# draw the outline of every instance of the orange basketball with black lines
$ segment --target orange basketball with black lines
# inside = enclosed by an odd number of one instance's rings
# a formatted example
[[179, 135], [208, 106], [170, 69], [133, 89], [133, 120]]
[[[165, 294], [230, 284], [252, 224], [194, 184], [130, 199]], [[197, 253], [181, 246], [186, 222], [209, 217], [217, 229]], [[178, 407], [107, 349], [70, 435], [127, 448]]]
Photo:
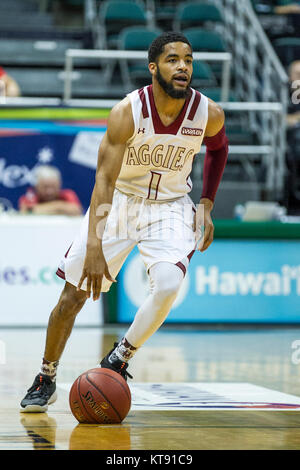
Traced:
[[69, 396], [69, 402], [72, 413], [77, 420], [81, 423], [116, 424], [121, 423], [127, 415], [131, 406], [131, 393], [126, 381], [120, 374], [109, 369], [103, 368], [93, 368], [81, 374], [74, 382], [71, 388]]

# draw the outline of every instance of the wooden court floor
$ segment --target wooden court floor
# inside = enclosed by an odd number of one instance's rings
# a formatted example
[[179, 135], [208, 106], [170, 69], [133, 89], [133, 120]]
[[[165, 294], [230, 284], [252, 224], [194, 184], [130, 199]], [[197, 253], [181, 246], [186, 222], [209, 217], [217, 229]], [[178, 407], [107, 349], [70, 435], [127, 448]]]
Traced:
[[[48, 412], [39, 414], [19, 413], [19, 403], [39, 369], [45, 338], [45, 329], [0, 329], [0, 340], [5, 353], [0, 365], [0, 450], [69, 450], [243, 450], [275, 450], [300, 449], [300, 411], [236, 410], [187, 410], [149, 411], [131, 410], [121, 425], [90, 425], [78, 424], [70, 411], [68, 403], [68, 392], [58, 388], [58, 401], [50, 406]], [[295, 347], [300, 339], [300, 329], [249, 329], [245, 330], [214, 328], [179, 329], [166, 327], [158, 331], [138, 352], [131, 362], [129, 370], [134, 377], [133, 383], [199, 383], [204, 382], [249, 383], [300, 397], [300, 373]], [[99, 329], [74, 328], [60, 363], [57, 383], [71, 383], [84, 371], [93, 367], [111, 347], [112, 343], [120, 338], [125, 331], [124, 327], [107, 327]]]

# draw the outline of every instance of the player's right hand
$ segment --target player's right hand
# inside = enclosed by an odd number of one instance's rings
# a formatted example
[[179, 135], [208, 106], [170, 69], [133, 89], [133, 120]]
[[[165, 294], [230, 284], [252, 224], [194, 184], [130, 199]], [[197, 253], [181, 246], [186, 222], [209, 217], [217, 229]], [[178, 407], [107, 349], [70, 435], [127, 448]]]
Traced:
[[94, 301], [99, 299], [104, 275], [108, 281], [115, 282], [117, 281], [110, 275], [108, 267], [104, 256], [99, 249], [95, 250], [89, 249], [87, 251], [84, 264], [82, 274], [77, 287], [78, 292], [81, 288], [84, 280], [86, 279], [87, 284], [86, 295], [87, 298], [90, 298], [92, 292]]

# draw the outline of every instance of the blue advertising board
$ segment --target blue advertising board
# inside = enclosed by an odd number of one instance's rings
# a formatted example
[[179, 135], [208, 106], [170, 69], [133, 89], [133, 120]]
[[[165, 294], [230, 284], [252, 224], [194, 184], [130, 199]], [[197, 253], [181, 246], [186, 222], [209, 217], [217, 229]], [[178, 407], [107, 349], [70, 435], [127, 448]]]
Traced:
[[[300, 268], [299, 241], [293, 240], [232, 240], [216, 239], [204, 253], [196, 252], [192, 258], [188, 271], [176, 301], [166, 321], [168, 323], [231, 322], [249, 323], [300, 323]], [[118, 277], [118, 322], [130, 323], [139, 307], [148, 294], [148, 280], [143, 263], [136, 247], [128, 257]]]
[[86, 211], [88, 207], [95, 180], [95, 171], [99, 145], [106, 130], [105, 126], [93, 127], [65, 124], [38, 122], [2, 122], [0, 126], [0, 193], [1, 203], [6, 199], [7, 206], [17, 210], [19, 199], [34, 182], [34, 171], [41, 164], [55, 165], [61, 172], [63, 181], [63, 188], [74, 189]]

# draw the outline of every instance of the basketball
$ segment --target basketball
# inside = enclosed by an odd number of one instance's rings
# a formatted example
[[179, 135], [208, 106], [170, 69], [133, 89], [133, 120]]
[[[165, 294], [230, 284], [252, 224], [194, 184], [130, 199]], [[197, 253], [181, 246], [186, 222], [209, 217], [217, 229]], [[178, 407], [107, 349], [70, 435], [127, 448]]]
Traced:
[[72, 413], [77, 420], [82, 423], [117, 424], [122, 422], [129, 412], [131, 405], [131, 392], [124, 378], [118, 373], [106, 368], [93, 368], [81, 374], [74, 382], [71, 388], [69, 396], [69, 402]]

